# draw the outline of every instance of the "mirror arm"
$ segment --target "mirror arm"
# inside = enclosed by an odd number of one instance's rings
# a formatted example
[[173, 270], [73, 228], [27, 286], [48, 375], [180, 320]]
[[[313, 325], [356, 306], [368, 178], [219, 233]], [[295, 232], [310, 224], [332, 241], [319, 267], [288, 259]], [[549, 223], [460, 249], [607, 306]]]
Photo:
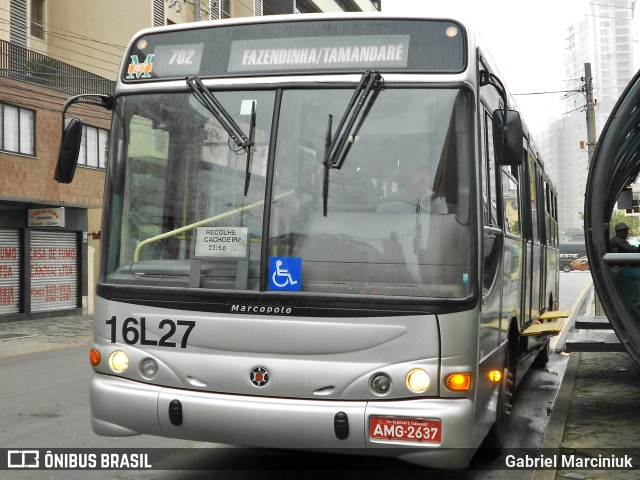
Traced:
[[70, 98], [64, 103], [61, 111], [63, 120], [62, 123], [62, 131], [64, 132], [65, 125], [64, 118], [69, 107], [77, 103], [82, 103], [100, 106], [108, 110], [113, 110], [113, 95], [91, 94], [80, 94], [82, 95], [77, 95]]
[[506, 112], [508, 108], [508, 103], [506, 90], [503, 84], [499, 78], [492, 73], [487, 70], [480, 70], [479, 74], [480, 76], [480, 86], [484, 86], [489, 85], [493, 86], [498, 92], [503, 101], [504, 116], [506, 119]]

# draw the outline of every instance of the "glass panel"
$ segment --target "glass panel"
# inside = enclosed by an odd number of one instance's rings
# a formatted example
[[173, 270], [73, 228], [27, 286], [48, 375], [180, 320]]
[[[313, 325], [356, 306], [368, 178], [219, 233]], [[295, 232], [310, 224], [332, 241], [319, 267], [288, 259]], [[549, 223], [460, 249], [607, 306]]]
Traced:
[[106, 168], [107, 157], [108, 153], [108, 149], [109, 131], [102, 129], [98, 129], [98, 167], [102, 169]]
[[78, 164], [81, 165], [86, 165], [87, 163], [87, 128], [86, 125], [83, 129], [80, 150], [79, 148]]
[[195, 287], [257, 289], [258, 282], [267, 159], [275, 92], [215, 92], [216, 97], [244, 132], [248, 136], [252, 102], [256, 103], [256, 121], [255, 144], [250, 165], [250, 175], [246, 174], [247, 156], [244, 150], [236, 146], [217, 120], [193, 96], [186, 94], [128, 97], [113, 112], [123, 112], [112, 133], [123, 148], [110, 161], [109, 169], [118, 171], [109, 188], [113, 227], [110, 240], [108, 276], [110, 280], [150, 284], [191, 286]]
[[505, 231], [519, 236], [521, 232], [520, 223], [519, 206], [518, 185], [511, 175], [510, 175], [505, 171], [503, 171], [503, 196]]
[[302, 263], [302, 291], [360, 294], [383, 294], [440, 297], [460, 297], [468, 294], [471, 250], [469, 225], [464, 223], [468, 212], [469, 145], [472, 140], [465, 95], [458, 90], [414, 89], [385, 89], [372, 97], [351, 139], [349, 153], [340, 169], [334, 168], [329, 172], [328, 213], [323, 215], [324, 152], [329, 114], [333, 116], [333, 130], [351, 98], [352, 91], [286, 91], [283, 99], [277, 148], [274, 193], [279, 200], [272, 205], [269, 251], [272, 256], [300, 258]]
[[19, 151], [19, 129], [18, 108], [8, 105], [4, 105], [4, 123], [3, 127], [4, 141], [4, 148], [6, 151], [17, 152]]
[[34, 115], [32, 111], [23, 109], [20, 109], [20, 152], [27, 155], [34, 155]]
[[93, 127], [86, 127], [86, 136], [87, 158], [86, 165], [93, 167], [98, 167], [98, 138], [97, 129]]

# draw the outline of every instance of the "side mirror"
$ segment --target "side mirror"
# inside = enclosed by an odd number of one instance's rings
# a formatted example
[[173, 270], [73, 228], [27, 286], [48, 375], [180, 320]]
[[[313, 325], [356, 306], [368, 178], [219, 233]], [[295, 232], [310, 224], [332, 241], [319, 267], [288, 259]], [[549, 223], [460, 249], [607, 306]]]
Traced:
[[60, 183], [68, 184], [73, 180], [82, 140], [83, 121], [74, 117], [64, 129], [54, 179]]
[[493, 138], [496, 160], [499, 165], [521, 165], [523, 161], [523, 151], [524, 145], [523, 140], [524, 134], [521, 119], [519, 113], [513, 110], [506, 110], [506, 122], [505, 119], [505, 110], [499, 109], [493, 112], [492, 124], [493, 126]]

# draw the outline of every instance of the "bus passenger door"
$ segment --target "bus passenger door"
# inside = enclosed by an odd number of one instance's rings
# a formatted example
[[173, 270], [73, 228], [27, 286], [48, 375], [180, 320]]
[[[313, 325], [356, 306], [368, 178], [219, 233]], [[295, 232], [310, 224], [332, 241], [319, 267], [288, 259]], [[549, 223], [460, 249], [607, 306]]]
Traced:
[[492, 123], [487, 111], [483, 110], [482, 118], [481, 167], [480, 177], [481, 181], [483, 228], [483, 268], [481, 280], [483, 299], [480, 330], [479, 356], [480, 361], [500, 344], [500, 335], [502, 303], [502, 261], [504, 253], [504, 239], [499, 221], [498, 206], [498, 196], [496, 168], [493, 146]]
[[525, 173], [524, 184], [528, 186], [524, 191], [523, 200], [528, 207], [524, 209], [524, 215], [523, 236], [525, 241], [526, 273], [523, 277], [523, 290], [524, 298], [523, 323], [527, 324], [534, 321], [539, 317], [541, 305], [540, 301], [541, 281], [540, 273], [542, 269], [541, 245], [540, 230], [538, 225], [537, 190], [537, 178], [536, 159], [530, 149], [526, 151]]

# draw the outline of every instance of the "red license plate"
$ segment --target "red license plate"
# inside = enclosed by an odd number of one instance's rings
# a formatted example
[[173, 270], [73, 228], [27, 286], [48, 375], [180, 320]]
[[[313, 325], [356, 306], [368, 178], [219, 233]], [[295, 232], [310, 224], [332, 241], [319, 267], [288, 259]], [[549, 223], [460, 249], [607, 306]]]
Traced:
[[370, 437], [373, 439], [379, 439], [397, 441], [403, 441], [423, 443], [439, 443], [441, 440], [441, 422], [438, 420], [427, 420], [419, 418], [377, 417], [370, 417]]

